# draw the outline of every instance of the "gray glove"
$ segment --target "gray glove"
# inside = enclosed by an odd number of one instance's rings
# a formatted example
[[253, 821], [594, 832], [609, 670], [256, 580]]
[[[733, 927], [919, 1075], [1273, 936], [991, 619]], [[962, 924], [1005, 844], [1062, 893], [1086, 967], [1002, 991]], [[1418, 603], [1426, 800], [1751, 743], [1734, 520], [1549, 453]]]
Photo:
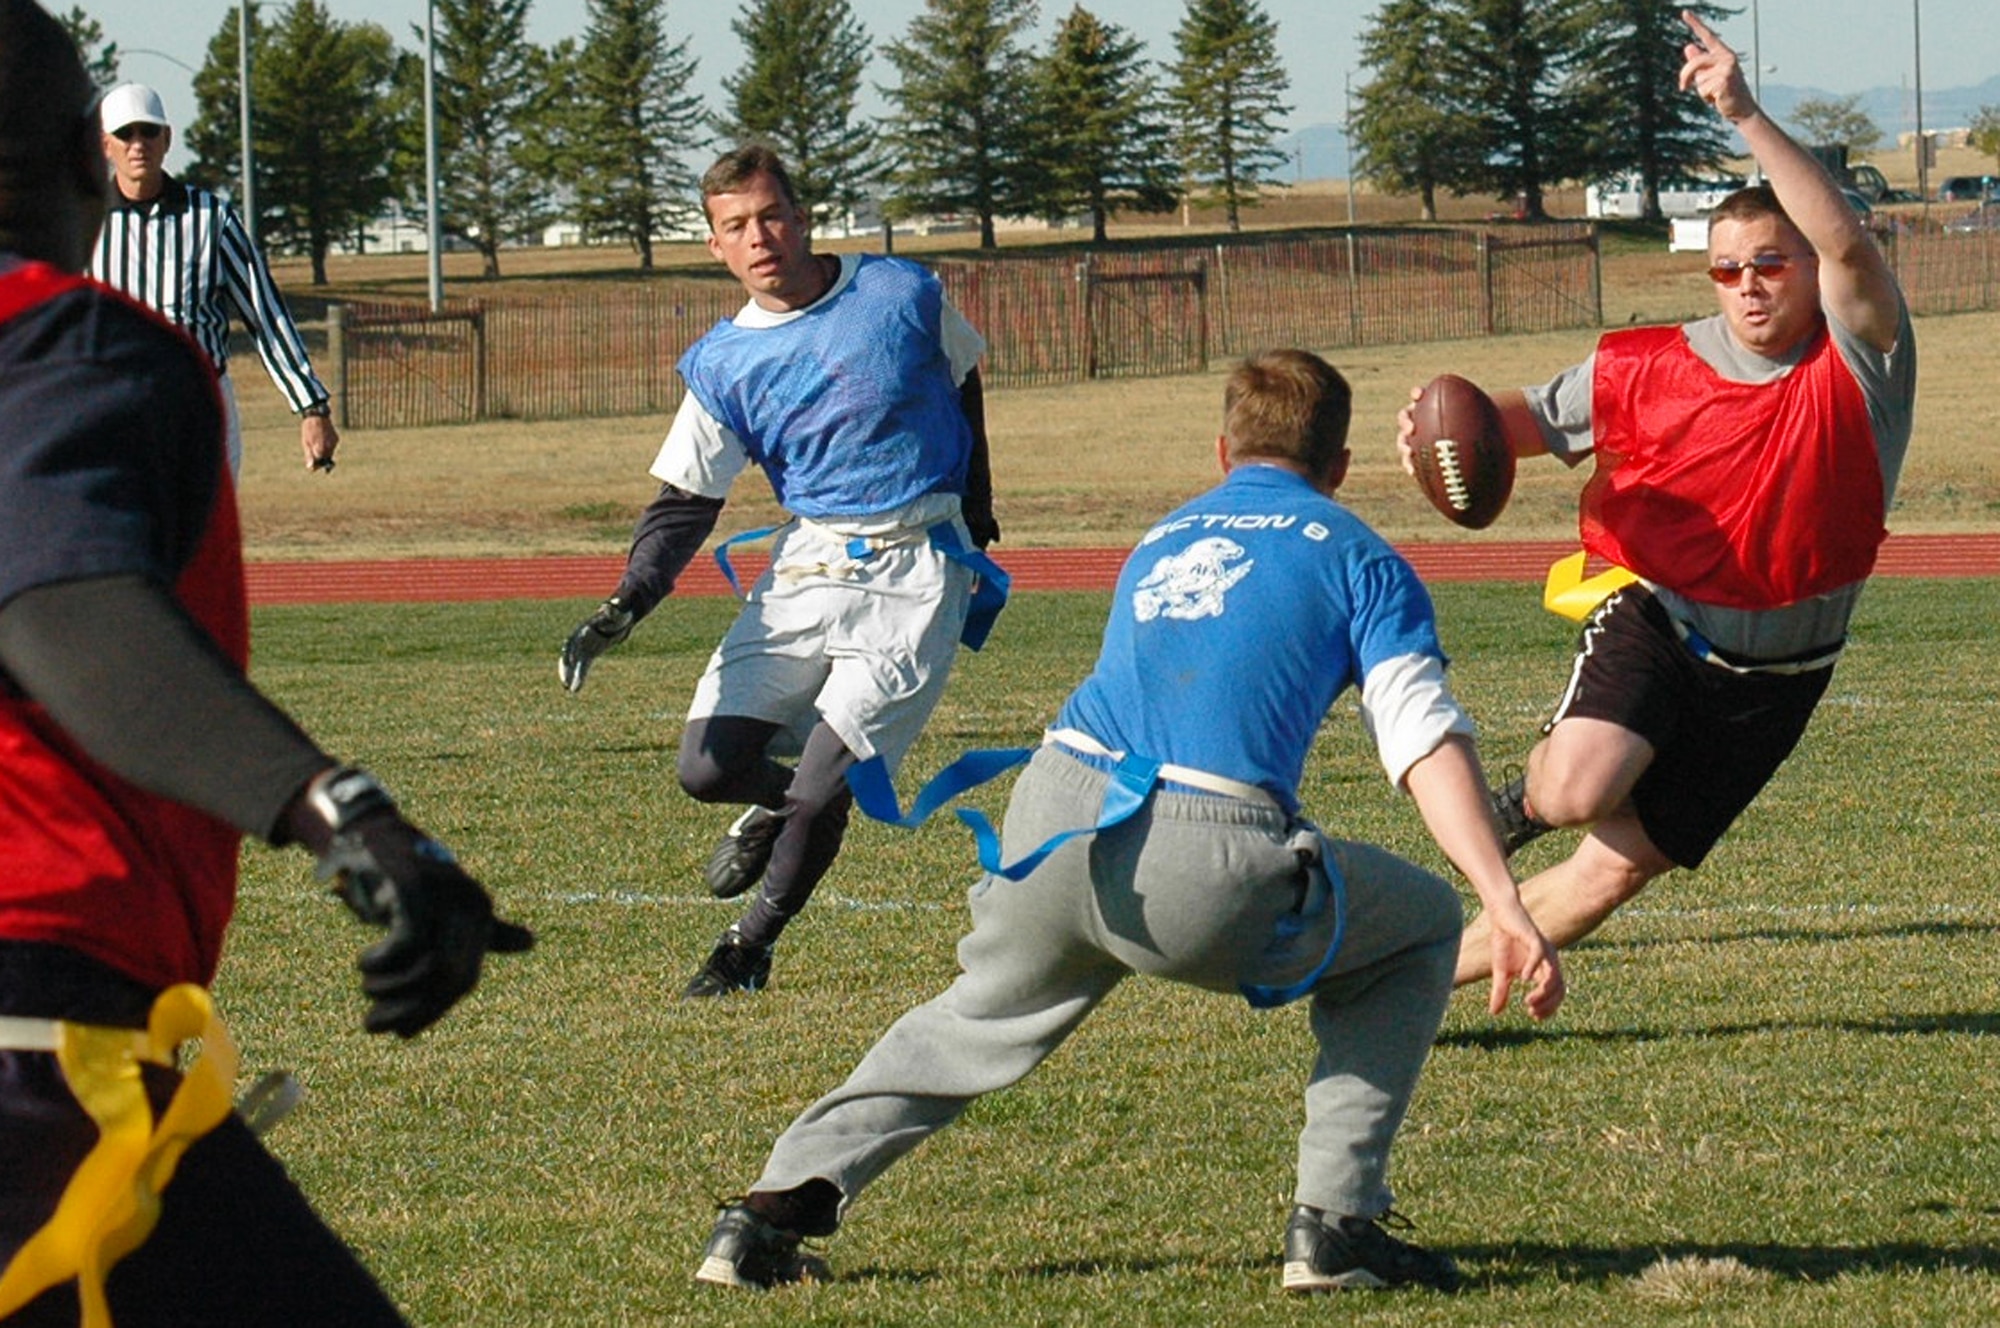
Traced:
[[559, 677], [566, 689], [573, 693], [580, 692], [595, 657], [626, 640], [636, 620], [630, 609], [615, 595], [606, 600], [570, 634], [562, 649], [559, 660]]

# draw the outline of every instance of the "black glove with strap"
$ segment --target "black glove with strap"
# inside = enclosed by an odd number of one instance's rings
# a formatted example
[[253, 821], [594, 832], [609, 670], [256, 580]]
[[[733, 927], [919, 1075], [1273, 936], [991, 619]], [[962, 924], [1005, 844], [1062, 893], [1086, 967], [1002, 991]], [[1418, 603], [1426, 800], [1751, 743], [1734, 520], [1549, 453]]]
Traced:
[[566, 689], [573, 693], [579, 692], [584, 685], [589, 670], [596, 657], [622, 642], [629, 636], [636, 621], [636, 614], [615, 594], [605, 601], [570, 634], [562, 649], [559, 661], [559, 677]]
[[318, 877], [334, 879], [334, 890], [362, 922], [387, 929], [387, 937], [363, 949], [358, 962], [364, 994], [372, 1001], [363, 1022], [367, 1031], [412, 1037], [435, 1022], [477, 983], [486, 953], [519, 953], [531, 948], [535, 939], [529, 930], [496, 917], [486, 889], [462, 870], [446, 848], [403, 819], [394, 802], [371, 774], [346, 766], [315, 777], [287, 813], [286, 831], [318, 855]]

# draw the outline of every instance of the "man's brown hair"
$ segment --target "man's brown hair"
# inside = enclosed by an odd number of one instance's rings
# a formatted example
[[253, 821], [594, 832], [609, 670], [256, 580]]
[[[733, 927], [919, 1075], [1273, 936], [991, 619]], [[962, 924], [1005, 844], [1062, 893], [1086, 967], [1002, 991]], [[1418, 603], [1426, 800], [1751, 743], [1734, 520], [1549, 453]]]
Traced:
[[788, 172], [780, 156], [769, 147], [759, 143], [752, 143], [735, 148], [717, 159], [701, 177], [700, 188], [705, 210], [708, 199], [718, 194], [740, 192], [755, 175], [767, 174], [775, 180], [787, 202], [796, 208], [798, 200]]
[[1738, 189], [1725, 197], [1709, 214], [1710, 223], [1726, 220], [1745, 222], [1765, 217], [1774, 217], [1790, 225], [1794, 225], [1773, 189], [1767, 184], [1757, 184]]
[[1351, 413], [1351, 389], [1341, 374], [1321, 358], [1303, 350], [1275, 349], [1250, 356], [1232, 371], [1225, 386], [1224, 431], [1232, 463], [1262, 458], [1292, 461], [1314, 477], [1326, 475], [1346, 450]]

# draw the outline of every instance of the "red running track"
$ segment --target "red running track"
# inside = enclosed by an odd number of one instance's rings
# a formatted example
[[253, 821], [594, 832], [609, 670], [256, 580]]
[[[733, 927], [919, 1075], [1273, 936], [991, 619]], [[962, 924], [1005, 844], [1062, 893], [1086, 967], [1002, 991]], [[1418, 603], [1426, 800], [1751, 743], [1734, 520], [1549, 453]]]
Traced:
[[[344, 602], [451, 602], [602, 597], [616, 587], [624, 556], [585, 555], [518, 558], [454, 558], [320, 562], [255, 562], [246, 568], [250, 599], [258, 606]], [[1411, 543], [1400, 547], [1420, 575], [1431, 582], [1498, 581], [1541, 582], [1551, 562], [1575, 550], [1571, 542]], [[1880, 576], [1955, 578], [2000, 576], [2000, 533], [1959, 535], [1891, 535], [1876, 568]], [[1110, 589], [1127, 551], [1119, 548], [1005, 549], [994, 551], [1017, 591]], [[720, 595], [730, 590], [711, 556], [698, 557], [676, 586], [676, 595]], [[764, 555], [748, 553], [731, 560], [746, 585], [766, 566]]]

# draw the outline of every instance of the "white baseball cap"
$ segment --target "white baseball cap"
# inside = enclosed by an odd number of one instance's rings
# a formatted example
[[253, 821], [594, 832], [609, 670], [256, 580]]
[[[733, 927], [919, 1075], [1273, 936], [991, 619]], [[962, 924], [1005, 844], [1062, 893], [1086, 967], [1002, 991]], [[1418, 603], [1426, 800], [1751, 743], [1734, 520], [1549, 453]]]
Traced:
[[109, 133], [135, 123], [148, 123], [171, 128], [159, 95], [152, 88], [136, 83], [126, 83], [115, 88], [105, 95], [100, 107], [101, 126], [104, 132]]

